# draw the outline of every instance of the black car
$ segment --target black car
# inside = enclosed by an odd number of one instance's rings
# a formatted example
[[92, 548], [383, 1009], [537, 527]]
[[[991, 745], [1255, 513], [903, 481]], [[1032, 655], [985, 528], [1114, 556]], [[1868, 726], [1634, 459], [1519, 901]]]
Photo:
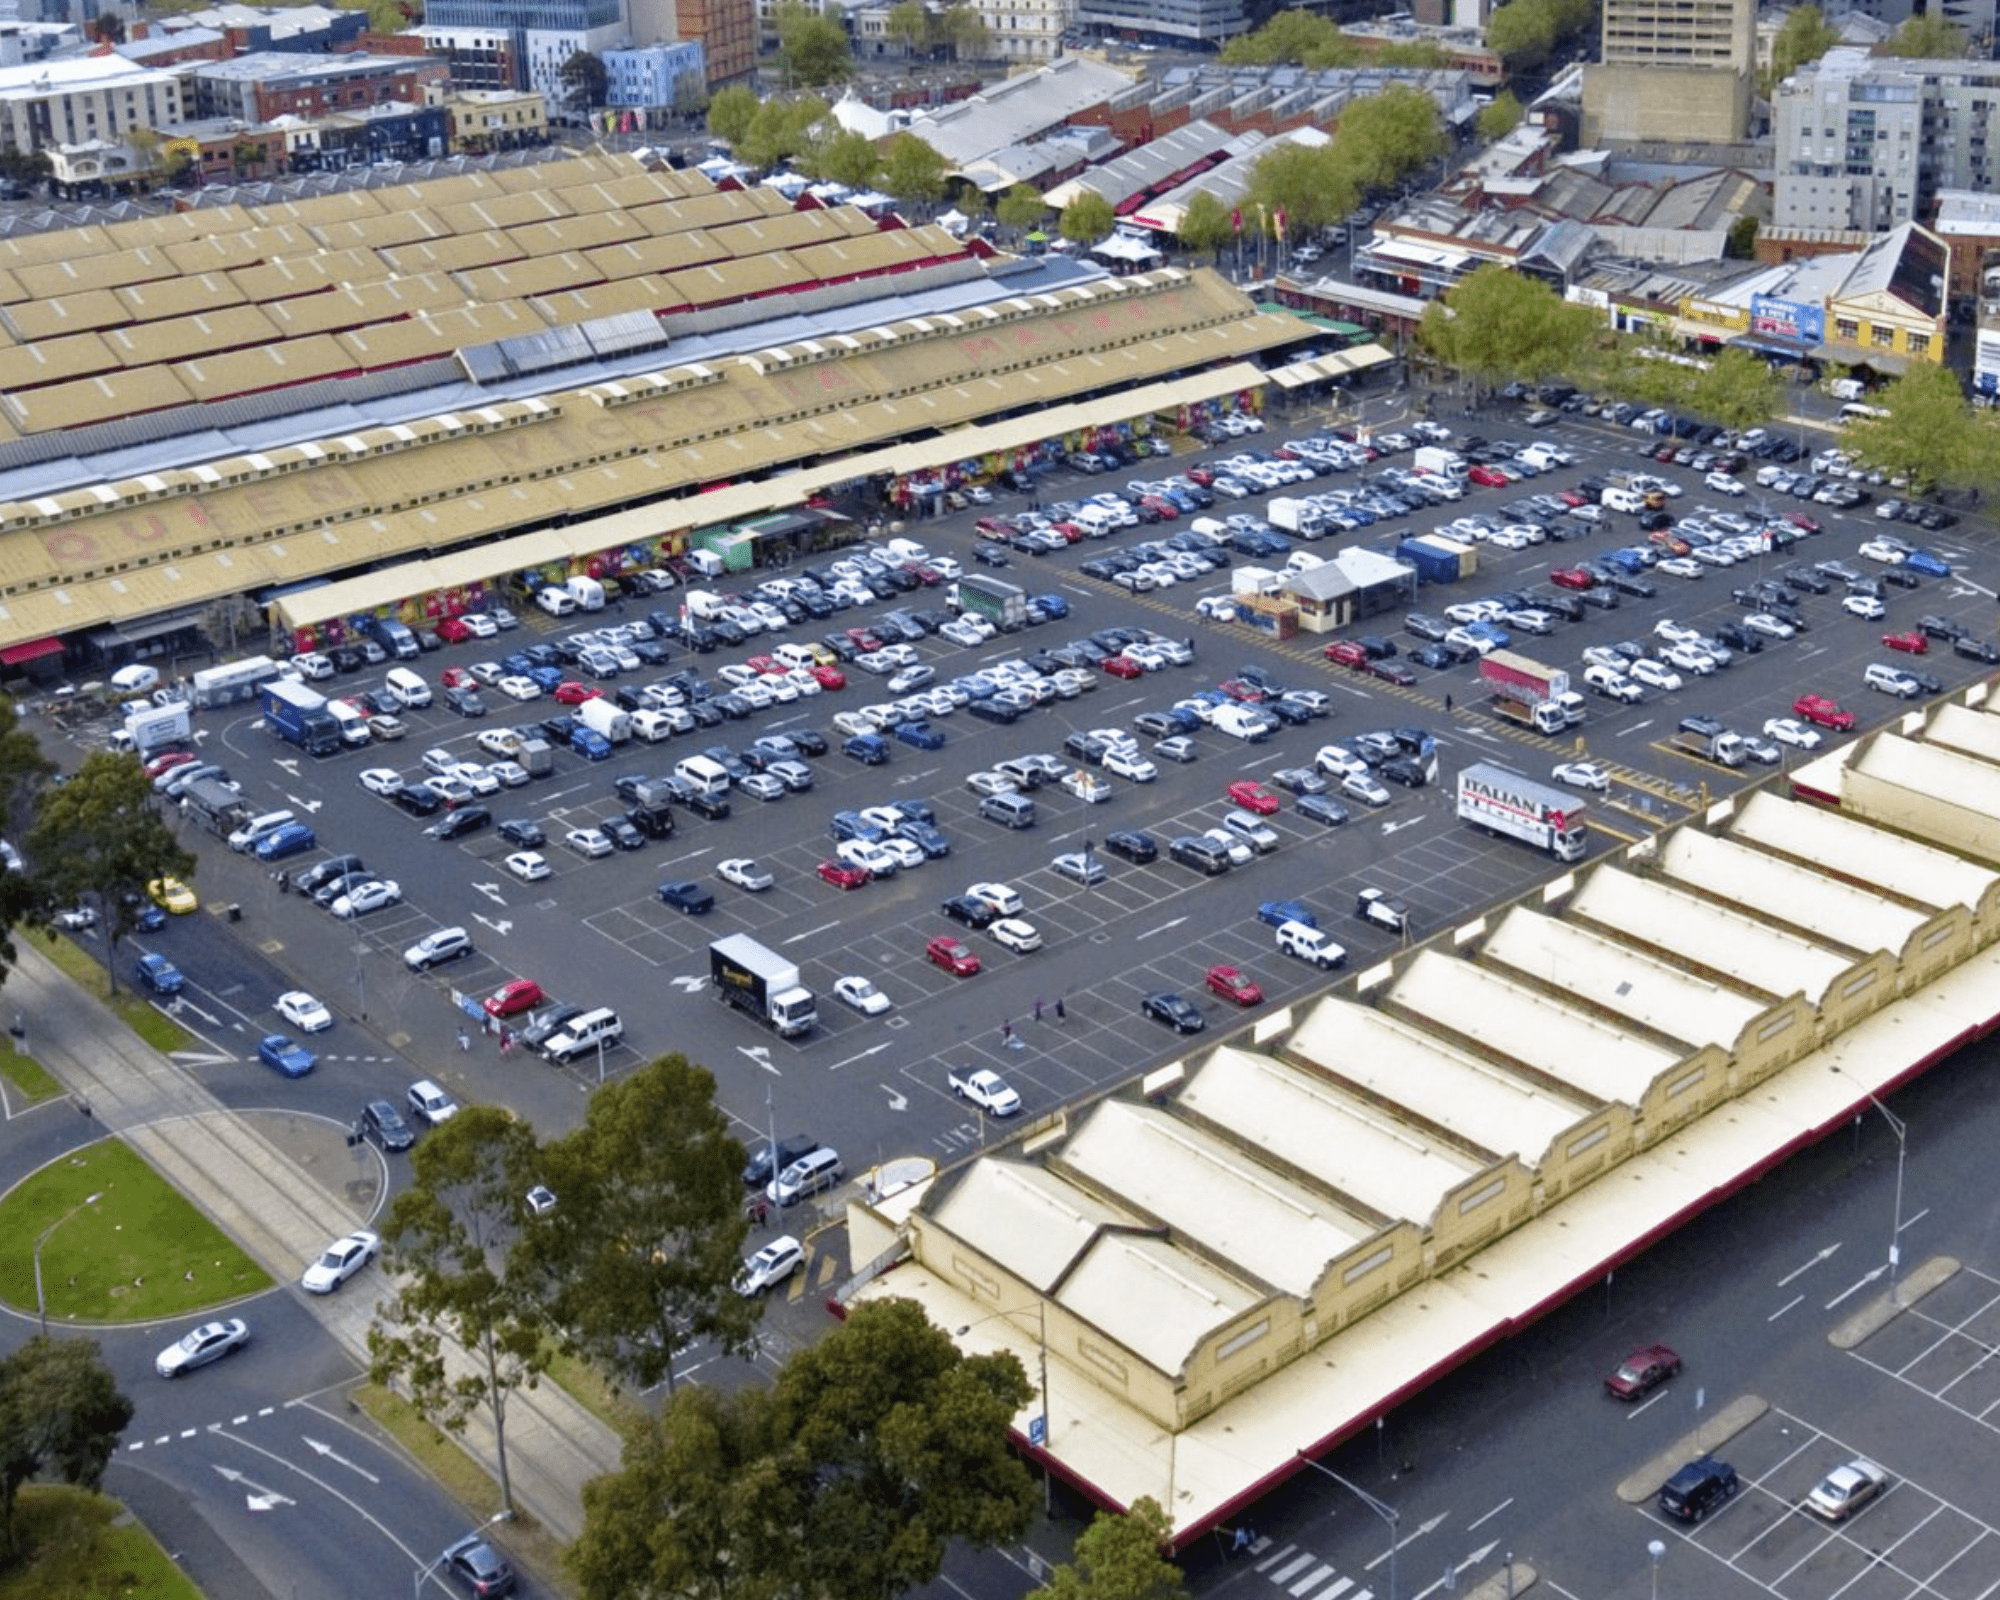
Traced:
[[541, 825], [530, 819], [506, 819], [499, 823], [497, 829], [501, 837], [510, 844], [520, 848], [532, 848], [546, 844], [546, 834]]
[[685, 808], [706, 820], [719, 821], [728, 818], [732, 812], [728, 799], [691, 791], [679, 801]]
[[663, 903], [688, 915], [702, 915], [713, 909], [715, 902], [714, 894], [697, 883], [689, 881], [669, 881], [659, 885], [656, 892]]
[[1971, 630], [1954, 621], [1931, 614], [1925, 614], [1919, 618], [1915, 628], [1927, 638], [1945, 640], [1955, 640], [1971, 637]]
[[1102, 846], [1105, 852], [1134, 864], [1145, 864], [1155, 861], [1159, 854], [1157, 842], [1148, 834], [1138, 831], [1122, 830], [1107, 834]]
[[982, 930], [998, 919], [999, 911], [990, 902], [968, 895], [958, 895], [945, 900], [941, 907], [946, 917], [965, 926]]
[[624, 816], [614, 816], [600, 821], [597, 825], [620, 851], [633, 851], [644, 849], [647, 835], [633, 822]]
[[1713, 632], [1715, 638], [1733, 651], [1745, 654], [1760, 653], [1764, 645], [1761, 636], [1734, 623], [1725, 623], [1716, 627]]
[[1779, 574], [1780, 579], [1793, 590], [1823, 595], [1831, 592], [1831, 585], [1827, 578], [1811, 568], [1795, 566], [1783, 569]]
[[2000, 649], [1985, 641], [1963, 636], [1952, 639], [1952, 649], [1955, 655], [1989, 664], [2000, 663]]
[[1383, 762], [1375, 769], [1377, 777], [1414, 789], [1426, 786], [1430, 780], [1429, 771], [1414, 758], [1406, 755], [1398, 755]]
[[1190, 867], [1207, 876], [1213, 876], [1229, 871], [1231, 864], [1228, 852], [1210, 840], [1197, 836], [1183, 836], [1172, 841], [1169, 850], [1170, 859], [1177, 863]]
[[1206, 1018], [1194, 1004], [1178, 993], [1159, 992], [1145, 995], [1140, 1006], [1143, 1015], [1166, 1024], [1180, 1034], [1199, 1032], [1206, 1028]]
[[410, 815], [423, 817], [434, 815], [443, 808], [443, 798], [427, 787], [405, 785], [390, 796], [393, 803]]
[[776, 1174], [821, 1147], [819, 1141], [807, 1135], [796, 1134], [779, 1140], [777, 1146], [777, 1160], [773, 1163], [769, 1139], [760, 1141], [749, 1148], [747, 1162], [742, 1171], [742, 1179], [746, 1187], [762, 1187]]
[[401, 1151], [410, 1148], [416, 1142], [413, 1131], [392, 1103], [386, 1100], [374, 1100], [366, 1104], [360, 1118], [361, 1130], [364, 1136], [372, 1138], [386, 1151]]
[[439, 841], [454, 841], [490, 826], [493, 820], [491, 812], [483, 806], [472, 805], [462, 807], [443, 818], [429, 830]]
[[1661, 1511], [1679, 1521], [1698, 1522], [1737, 1493], [1740, 1486], [1738, 1475], [1732, 1466], [1708, 1456], [1682, 1466], [1661, 1488], [1657, 1499]]
[[829, 747], [826, 737], [815, 729], [804, 727], [790, 730], [785, 735], [804, 757], [817, 757], [826, 755]]
[[1608, 580], [1610, 586], [1622, 595], [1638, 598], [1655, 598], [1658, 594], [1658, 588], [1652, 581], [1633, 574], [1619, 573]]
[[1892, 586], [1907, 590], [1913, 590], [1921, 587], [1922, 579], [1918, 574], [1902, 565], [1896, 565], [1884, 569], [1881, 575], [1882, 581]]
[[363, 870], [365, 865], [360, 855], [346, 854], [328, 858], [294, 875], [291, 880], [291, 887], [298, 892], [311, 895], [329, 882]]

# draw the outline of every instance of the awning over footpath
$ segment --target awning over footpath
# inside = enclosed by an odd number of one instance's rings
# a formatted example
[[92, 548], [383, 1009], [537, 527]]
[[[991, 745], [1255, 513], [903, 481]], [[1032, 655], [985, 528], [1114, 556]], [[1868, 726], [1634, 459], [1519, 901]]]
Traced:
[[0, 665], [11, 667], [18, 666], [52, 655], [62, 654], [64, 647], [59, 638], [43, 638], [0, 648]]

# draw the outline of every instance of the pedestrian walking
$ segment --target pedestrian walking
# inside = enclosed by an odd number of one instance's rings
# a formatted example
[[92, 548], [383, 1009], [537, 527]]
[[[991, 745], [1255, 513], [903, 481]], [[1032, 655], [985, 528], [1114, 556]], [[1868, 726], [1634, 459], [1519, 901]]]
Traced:
[[1444, 700], [1444, 707], [1448, 714], [1452, 712], [1453, 708], [1453, 698], [1451, 694], [1447, 693]]
[[1042, 1022], [1043, 1018], [1043, 1002], [1041, 998], [1037, 997], [1034, 1003], [1034, 1020], [1038, 1023]]
[[1003, 1044], [1012, 1044], [1013, 1032], [1010, 1019], [1003, 1021], [1001, 1033]]
[[1054, 1003], [1055, 1016], [1058, 1021], [1064, 1020], [1066, 1016], [1065, 1003], [1063, 998], [1059, 996]]
[[470, 1042], [469, 1035], [462, 1025], [457, 1032], [457, 1043], [462, 1053], [469, 1052]]

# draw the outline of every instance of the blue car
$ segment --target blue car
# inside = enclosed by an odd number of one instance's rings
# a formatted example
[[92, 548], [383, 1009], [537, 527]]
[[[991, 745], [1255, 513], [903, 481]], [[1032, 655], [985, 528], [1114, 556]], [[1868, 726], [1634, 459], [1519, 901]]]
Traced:
[[1050, 619], [1065, 619], [1070, 614], [1070, 606], [1066, 599], [1058, 594], [1051, 593], [1033, 596], [1033, 603], [1040, 607]]
[[1903, 564], [1907, 570], [1938, 578], [1945, 578], [1951, 575], [1952, 569], [1949, 563], [1928, 548], [1919, 547], [1908, 551]]
[[845, 755], [866, 765], [878, 765], [886, 763], [889, 758], [888, 744], [877, 734], [860, 734], [848, 738], [841, 747]]
[[1312, 928], [1318, 928], [1316, 914], [1303, 903], [1295, 900], [1266, 901], [1258, 907], [1258, 919], [1269, 926], [1278, 927], [1288, 922], [1297, 922]]
[[613, 752], [610, 742], [591, 728], [577, 727], [571, 731], [570, 744], [573, 753], [595, 762], [609, 759]]
[[943, 749], [947, 740], [944, 733], [932, 727], [926, 722], [911, 722], [898, 725], [894, 731], [895, 739], [919, 749], [933, 751]]
[[661, 883], [656, 892], [663, 903], [688, 915], [702, 915], [713, 909], [716, 899], [713, 893], [691, 881]]
[[856, 839], [878, 844], [886, 835], [886, 830], [853, 810], [841, 810], [834, 813], [829, 826], [830, 837], [837, 842]]
[[136, 964], [135, 975], [138, 981], [155, 994], [168, 995], [180, 993], [184, 987], [184, 977], [177, 968], [162, 955], [155, 953], [141, 955]]
[[309, 1074], [314, 1068], [317, 1060], [312, 1053], [285, 1035], [275, 1034], [263, 1037], [258, 1048], [258, 1060], [287, 1078], [296, 1079]]
[[280, 860], [313, 850], [318, 846], [313, 828], [294, 822], [282, 826], [258, 842], [255, 848], [255, 856], [261, 861], [268, 862]]

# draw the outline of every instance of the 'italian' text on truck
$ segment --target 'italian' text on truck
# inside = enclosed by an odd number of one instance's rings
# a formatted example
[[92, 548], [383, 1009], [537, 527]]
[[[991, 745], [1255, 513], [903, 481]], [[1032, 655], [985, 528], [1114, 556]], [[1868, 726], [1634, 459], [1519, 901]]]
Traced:
[[1563, 862], [1581, 860], [1586, 848], [1585, 801], [1574, 794], [1532, 780], [1491, 763], [1478, 763], [1460, 770], [1457, 811], [1459, 818], [1482, 830], [1510, 837], [1545, 851]]
[[786, 1038], [810, 1032], [817, 1025], [816, 998], [802, 985], [798, 966], [743, 934], [733, 934], [711, 944], [711, 982], [716, 995]]

